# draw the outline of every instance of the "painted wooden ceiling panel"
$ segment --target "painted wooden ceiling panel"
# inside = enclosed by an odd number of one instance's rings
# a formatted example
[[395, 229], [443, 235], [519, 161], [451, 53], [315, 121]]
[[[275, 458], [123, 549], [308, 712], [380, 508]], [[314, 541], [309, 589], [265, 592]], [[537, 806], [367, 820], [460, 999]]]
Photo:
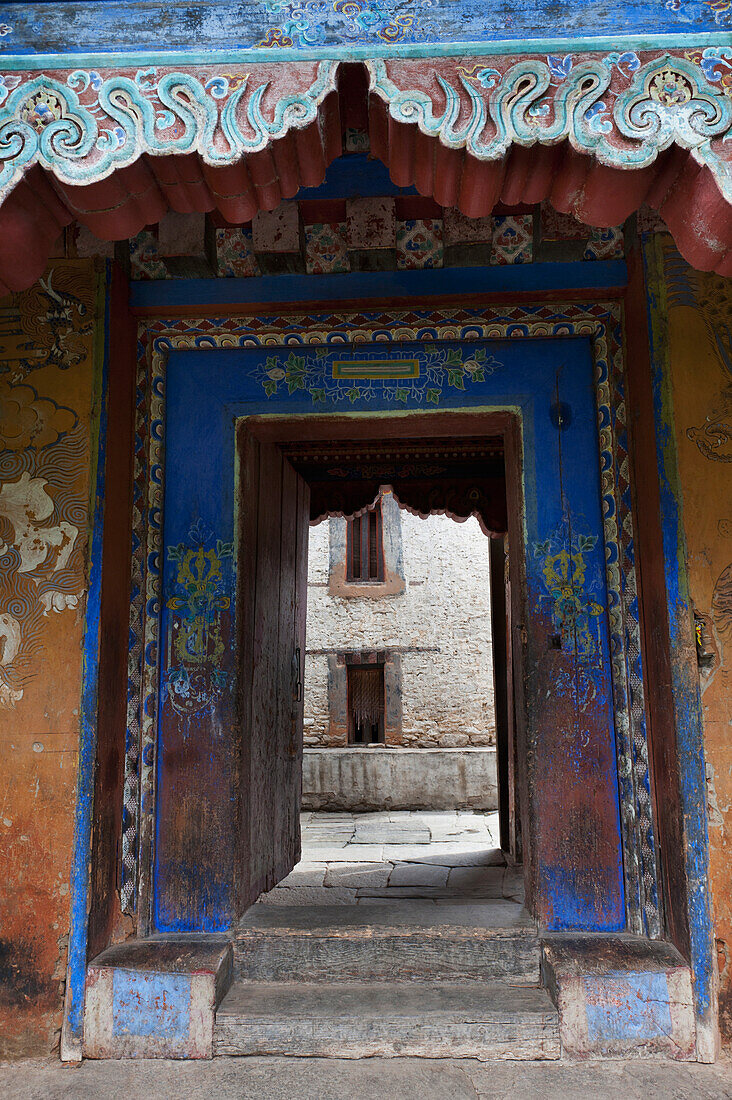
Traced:
[[418, 45], [449, 48], [461, 43], [484, 44], [512, 41], [525, 48], [527, 39], [595, 40], [599, 43], [627, 35], [638, 45], [656, 36], [708, 35], [732, 30], [732, 0], [626, 0], [612, 4], [601, 0], [579, 3], [567, 0], [261, 0], [228, 4], [222, 0], [164, 3], [153, 0], [94, 0], [72, 3], [39, 0], [35, 3], [12, 2], [0, 4], [0, 51], [25, 54], [175, 50], [198, 52], [259, 48], [297, 52], [327, 48], [352, 57], [359, 47], [398, 54]]

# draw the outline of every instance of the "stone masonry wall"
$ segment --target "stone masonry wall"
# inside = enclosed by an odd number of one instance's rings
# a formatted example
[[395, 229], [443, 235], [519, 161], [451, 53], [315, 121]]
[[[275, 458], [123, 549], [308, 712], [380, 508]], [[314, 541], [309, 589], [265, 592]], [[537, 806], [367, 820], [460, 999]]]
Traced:
[[[401, 667], [401, 732], [390, 736], [389, 695], [387, 690], [387, 742], [416, 747], [454, 747], [495, 744], [495, 726], [491, 645], [488, 541], [474, 517], [461, 524], [445, 516], [417, 517], [401, 509], [396, 515], [397, 525], [401, 520], [401, 561], [405, 583], [403, 592], [380, 595], [375, 585], [375, 597], [330, 595], [328, 584], [334, 565], [333, 547], [344, 546], [345, 519], [330, 519], [310, 529], [307, 632], [305, 679], [305, 746], [340, 746], [346, 742], [342, 727], [333, 729], [329, 718], [328, 657], [338, 651], [361, 650], [384, 651], [397, 654]], [[391, 510], [384, 501], [385, 529]], [[385, 541], [394, 533], [385, 531]]]

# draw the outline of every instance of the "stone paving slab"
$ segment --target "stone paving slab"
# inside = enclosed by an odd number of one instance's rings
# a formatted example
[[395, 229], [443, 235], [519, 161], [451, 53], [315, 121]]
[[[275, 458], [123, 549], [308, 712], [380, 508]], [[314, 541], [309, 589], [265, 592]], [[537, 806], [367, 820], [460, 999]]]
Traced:
[[503, 898], [500, 885], [490, 884], [466, 888], [461, 888], [422, 886], [395, 887], [389, 886], [381, 889], [365, 887], [357, 889], [357, 899], [378, 896], [384, 898], [420, 899], [420, 898], [449, 900], [457, 897], [489, 899], [496, 900]]
[[449, 868], [440, 866], [421, 863], [401, 863], [395, 865], [389, 879], [389, 887], [406, 886], [446, 886], [449, 872]]
[[329, 887], [386, 887], [393, 869], [393, 863], [381, 864], [344, 863], [330, 867], [326, 873], [324, 886]]
[[384, 1096], [400, 1100], [498, 1100], [514, 1096], [523, 1100], [698, 1100], [732, 1100], [732, 1063], [727, 1057], [713, 1066], [656, 1061], [554, 1062], [546, 1063], [479, 1062], [473, 1059], [393, 1059], [371, 1058], [360, 1061], [334, 1059], [263, 1057], [218, 1058], [210, 1062], [176, 1062], [161, 1060], [87, 1062], [65, 1066], [54, 1059], [0, 1065], [0, 1095], [5, 1100], [146, 1100], [312, 1100], [381, 1100]]
[[323, 887], [328, 864], [325, 862], [315, 862], [301, 861], [285, 879], [280, 883], [278, 887]]
[[314, 844], [302, 845], [303, 857], [306, 861], [331, 863], [332, 862], [373, 862], [380, 863], [384, 862], [384, 849], [382, 845], [349, 844], [341, 846], [325, 844]]
[[385, 861], [402, 862], [415, 861], [425, 863], [439, 864], [444, 866], [489, 865], [504, 865], [504, 858], [500, 850], [478, 845], [468, 845], [467, 844], [449, 843], [433, 843], [428, 846], [406, 845], [383, 845], [383, 857]]
[[293, 889], [278, 887], [259, 898], [257, 905], [282, 906], [343, 905], [354, 905], [357, 900], [357, 890], [340, 887], [323, 888], [313, 887], [298, 887]]
[[[514, 929], [535, 932], [535, 923], [524, 909], [504, 900], [490, 900], [480, 903], [470, 899], [449, 901], [437, 922], [431, 905], [424, 899], [404, 901], [395, 911], [388, 914], [388, 923], [391, 928], [400, 927], [410, 931], [421, 929], [431, 933], [437, 928], [453, 927], [479, 931], [481, 939], [491, 935], [502, 935]], [[369, 924], [356, 909], [343, 911], [327, 905], [312, 906], [293, 913], [284, 913], [276, 905], [264, 907], [258, 903], [247, 911], [238, 928], [246, 935], [251, 928], [262, 932], [276, 930], [288, 934], [294, 931], [321, 935], [325, 929], [334, 929], [340, 934], [343, 929], [368, 930]], [[371, 919], [373, 930], [384, 932], [386, 918], [377, 913]]]
[[[463, 811], [380, 811], [367, 813], [310, 812], [302, 815], [302, 860], [278, 886], [262, 899], [268, 904], [369, 904], [375, 895], [383, 900], [422, 899], [433, 902], [468, 897], [504, 898], [523, 904], [523, 880], [520, 870], [506, 877], [505, 859], [498, 845], [498, 815]], [[339, 896], [329, 897], [332, 890], [340, 890]], [[295, 898], [287, 895], [305, 890]]]
[[387, 821], [378, 823], [356, 824], [353, 842], [358, 843], [419, 844], [429, 845], [432, 839], [431, 830], [426, 826], [420, 828], [413, 825], [406, 825]]

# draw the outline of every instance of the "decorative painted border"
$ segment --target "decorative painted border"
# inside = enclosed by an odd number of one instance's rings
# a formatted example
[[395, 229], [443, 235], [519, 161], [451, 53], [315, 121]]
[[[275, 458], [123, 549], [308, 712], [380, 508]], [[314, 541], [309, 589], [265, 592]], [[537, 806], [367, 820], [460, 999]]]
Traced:
[[127, 738], [122, 884], [123, 909], [137, 913], [141, 931], [148, 931], [154, 830], [157, 687], [159, 681], [165, 385], [168, 352], [200, 348], [275, 347], [335, 342], [347, 346], [368, 342], [376, 329], [382, 342], [543, 338], [581, 336], [591, 340], [595, 373], [612, 670], [628, 930], [655, 937], [661, 932], [648, 762], [624, 397], [622, 315], [619, 304], [584, 304], [501, 307], [485, 310], [437, 311], [426, 314], [412, 311], [248, 318], [160, 320], [140, 324], [135, 467], [135, 513], [129, 680], [130, 717]]
[[[544, 36], [547, 30], [563, 26], [565, 43], [578, 41], [676, 41], [702, 34], [714, 38], [731, 25], [732, 13], [726, 0], [634, 0], [614, 6], [611, 35], [605, 9], [595, 4], [553, 3], [549, 0], [516, 0], [510, 9], [476, 0], [461, 0], [459, 20], [451, 9], [432, 0], [249, 0], [245, 5], [205, 4], [204, 13], [185, 4], [132, 0], [124, 5], [124, 26], [120, 28], [119, 5], [99, 0], [87, 0], [73, 5], [74, 42], [91, 52], [120, 51], [136, 47], [145, 52], [164, 37], [171, 47], [184, 48], [193, 40], [199, 55], [228, 48], [234, 39], [248, 52], [285, 52], [289, 57], [311, 51], [343, 53], [350, 49], [391, 50], [401, 55], [427, 45], [438, 53], [458, 51], [467, 44], [489, 51], [496, 41], [502, 47]], [[69, 48], [68, 23], [69, 5], [45, 2], [42, 17], [35, 9], [16, 4], [0, 4], [0, 47], [20, 51], [54, 50], [64, 52]]]
[[[567, 139], [576, 150], [614, 168], [641, 169], [672, 144], [691, 151], [697, 162], [710, 170], [727, 202], [732, 202], [732, 155], [724, 141], [732, 125], [732, 47], [701, 46], [689, 51], [543, 54], [516, 59], [510, 55], [493, 56], [489, 65], [479, 58], [434, 59], [427, 65], [403, 59], [366, 59], [372, 95], [383, 101], [392, 120], [415, 125], [451, 149], [463, 149], [482, 163], [503, 159], [511, 146], [554, 145]], [[176, 69], [155, 65], [138, 69], [53, 69], [38, 76], [32, 69], [0, 75], [0, 202], [33, 164], [38, 164], [64, 184], [85, 185], [101, 181], [117, 169], [133, 164], [141, 155], [198, 154], [208, 166], [228, 166], [319, 119], [325, 98], [335, 90], [339, 61], [331, 59], [287, 64], [254, 63], [246, 69], [220, 63]]]

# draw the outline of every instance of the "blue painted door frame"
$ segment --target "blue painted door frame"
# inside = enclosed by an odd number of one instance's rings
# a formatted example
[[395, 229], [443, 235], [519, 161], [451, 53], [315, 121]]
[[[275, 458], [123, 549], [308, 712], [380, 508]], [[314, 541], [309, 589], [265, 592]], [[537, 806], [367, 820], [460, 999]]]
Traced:
[[[223, 841], [233, 800], [232, 746], [228, 735], [233, 722], [236, 667], [231, 609], [236, 585], [234, 424], [243, 415], [303, 416], [331, 411], [381, 415], [405, 411], [484, 409], [514, 409], [522, 424], [525, 510], [524, 532], [529, 634], [529, 716], [563, 797], [563, 819], [551, 815], [557, 798], [542, 797], [534, 808], [539, 849], [538, 888], [542, 920], [553, 929], [616, 930], [626, 927], [619, 814], [596, 403], [590, 340], [557, 338], [553, 340], [392, 343], [387, 351], [371, 344], [367, 354], [380, 363], [415, 359], [420, 377], [408, 385], [387, 377], [377, 383], [336, 383], [338, 364], [365, 357], [362, 348], [261, 349], [171, 352], [167, 365], [164, 545], [159, 707], [154, 922], [157, 931], [223, 931], [234, 921], [232, 847]], [[194, 615], [190, 598], [190, 564], [196, 555], [215, 571], [216, 630], [228, 639], [209, 670], [180, 656], [180, 622]], [[221, 799], [219, 807], [208, 807], [215, 827], [202, 835], [175, 810], [196, 796]], [[584, 835], [598, 858], [584, 866], [577, 858]], [[538, 682], [553, 682], [553, 697], [545, 704], [536, 703]]]

